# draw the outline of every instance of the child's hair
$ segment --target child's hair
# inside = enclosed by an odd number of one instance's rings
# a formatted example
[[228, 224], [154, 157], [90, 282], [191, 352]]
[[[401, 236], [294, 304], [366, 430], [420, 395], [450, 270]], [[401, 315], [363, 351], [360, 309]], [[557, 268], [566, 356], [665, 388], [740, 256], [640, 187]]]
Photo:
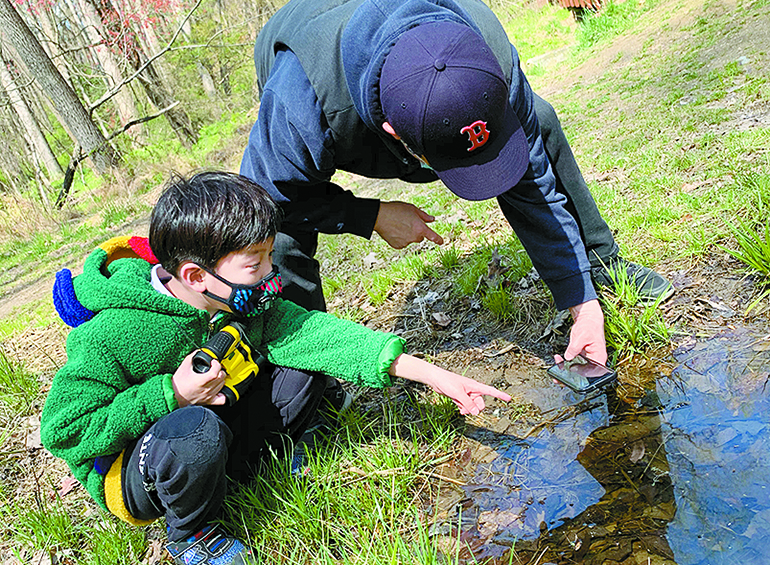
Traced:
[[237, 174], [225, 172], [201, 172], [188, 179], [174, 172], [154, 208], [150, 220], [149, 239], [150, 247], [162, 265], [170, 273], [176, 276], [178, 267], [186, 260], [210, 269], [215, 268], [218, 261], [230, 253], [243, 250], [253, 245], [264, 242], [277, 234], [282, 216], [280, 208], [264, 189], [249, 179]]

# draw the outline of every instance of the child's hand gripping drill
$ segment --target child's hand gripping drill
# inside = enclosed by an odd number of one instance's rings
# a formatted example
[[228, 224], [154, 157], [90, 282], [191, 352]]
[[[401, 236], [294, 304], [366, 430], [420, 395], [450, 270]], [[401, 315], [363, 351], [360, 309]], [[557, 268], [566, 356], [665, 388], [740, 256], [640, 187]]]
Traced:
[[224, 385], [221, 392], [226, 397], [226, 404], [232, 405], [241, 398], [256, 377], [260, 369], [267, 362], [261, 354], [255, 353], [247, 339], [243, 326], [237, 322], [230, 322], [206, 342], [194, 355], [192, 359], [192, 368], [195, 373], [205, 373], [211, 368], [213, 360], [218, 360], [226, 374]]

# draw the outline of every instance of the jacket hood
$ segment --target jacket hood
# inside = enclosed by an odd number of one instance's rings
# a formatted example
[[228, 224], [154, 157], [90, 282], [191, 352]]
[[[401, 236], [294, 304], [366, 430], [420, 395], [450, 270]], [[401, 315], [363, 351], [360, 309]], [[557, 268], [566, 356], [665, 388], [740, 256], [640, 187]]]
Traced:
[[381, 126], [385, 119], [381, 106], [379, 94], [379, 81], [384, 60], [402, 33], [417, 25], [439, 21], [451, 21], [469, 26], [480, 33], [478, 28], [464, 9], [452, 0], [365, 0], [354, 13], [342, 34], [341, 51], [347, 85], [358, 114], [370, 129], [382, 133]]
[[109, 240], [92, 252], [86, 259], [82, 273], [73, 278], [68, 268], [57, 273], [53, 291], [54, 305], [61, 318], [69, 325], [75, 327], [87, 321], [102, 310], [117, 308], [138, 309], [182, 316], [196, 316], [198, 311], [182, 301], [158, 292], [151, 284], [151, 270], [157, 261], [143, 238], [122, 237]]

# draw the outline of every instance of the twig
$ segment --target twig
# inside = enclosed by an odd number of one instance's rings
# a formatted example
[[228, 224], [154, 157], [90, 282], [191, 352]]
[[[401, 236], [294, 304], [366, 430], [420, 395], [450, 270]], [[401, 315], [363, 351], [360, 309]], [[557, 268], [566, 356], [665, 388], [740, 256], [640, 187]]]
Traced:
[[109, 135], [105, 140], [85, 154], [82, 153], [82, 148], [78, 145], [75, 149], [66, 170], [63, 183], [54, 205], [58, 210], [62, 207], [67, 197], [74, 179], [75, 172], [79, 163], [86, 159], [102, 148], [114, 138], [128, 130], [129, 128], [139, 124], [144, 123], [161, 116], [172, 109], [180, 103], [176, 101], [155, 114], [129, 121], [120, 129]]
[[484, 357], [488, 357], [489, 358], [499, 356], [507, 353], [517, 347], [515, 343], [511, 343], [506, 346], [501, 350], [489, 353], [485, 352], [483, 353]]
[[[146, 116], [129, 121], [119, 130], [115, 131], [106, 138], [105, 142], [108, 142], [129, 129], [129, 128], [139, 124], [144, 123], [161, 116], [175, 107], [181, 102], [176, 101], [165, 108], [152, 115]], [[90, 155], [94, 150], [88, 153]]]
[[465, 483], [456, 479], [449, 478], [439, 474], [428, 471], [421, 470], [417, 472], [422, 475], [437, 479], [454, 484], [460, 486], [466, 486], [467, 483]]
[[172, 46], [181, 32], [186, 23], [201, 4], [203, 0], [197, 0], [196, 4], [194, 5], [182, 21], [166, 46], [143, 63], [133, 74], [126, 78], [105, 94], [90, 106], [88, 111], [91, 115], [97, 108], [117, 94], [121, 88], [136, 78], [157, 59], [171, 49]]
[[191, 44], [173, 47], [170, 48], [169, 51], [176, 51], [198, 49], [204, 48], [209, 49], [227, 49], [237, 47], [250, 47], [254, 45], [254, 41], [246, 43], [218, 44], [209, 43], [201, 44]]
[[[562, 408], [552, 419], [541, 422], [532, 427], [529, 431], [524, 434], [521, 439], [525, 439], [541, 428], [548, 425], [560, 423], [572, 416], [576, 414], [591, 410], [599, 405], [597, 404], [588, 404], [588, 402], [595, 399], [599, 395], [596, 395], [590, 398], [582, 400], [574, 404]], [[577, 407], [585, 403], [585, 409], [579, 412]]]
[[420, 468], [424, 468], [430, 466], [436, 466], [441, 464], [454, 458], [455, 458], [455, 453], [451, 453], [433, 460], [427, 462], [420, 465]]
[[550, 547], [546, 546], [534, 562], [530, 562], [530, 565], [538, 565], [545, 554], [549, 548]]

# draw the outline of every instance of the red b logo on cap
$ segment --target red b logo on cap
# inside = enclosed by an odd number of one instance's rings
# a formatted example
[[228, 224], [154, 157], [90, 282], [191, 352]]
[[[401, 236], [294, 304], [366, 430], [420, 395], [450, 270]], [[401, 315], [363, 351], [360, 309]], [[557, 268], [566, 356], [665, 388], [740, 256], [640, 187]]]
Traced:
[[485, 144], [489, 138], [489, 132], [486, 127], [486, 122], [478, 120], [466, 127], [464, 127], [459, 131], [462, 133], [467, 133], [471, 142], [471, 147], [468, 148], [468, 151], [472, 151]]

